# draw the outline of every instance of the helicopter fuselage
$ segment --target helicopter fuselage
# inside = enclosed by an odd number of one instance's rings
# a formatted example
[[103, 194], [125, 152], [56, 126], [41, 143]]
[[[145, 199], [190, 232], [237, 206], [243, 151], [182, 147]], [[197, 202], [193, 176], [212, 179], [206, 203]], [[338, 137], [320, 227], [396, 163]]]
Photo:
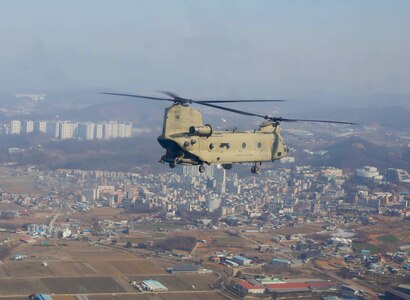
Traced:
[[258, 163], [277, 160], [288, 155], [288, 148], [284, 145], [280, 132], [279, 124], [272, 122], [265, 122], [260, 125], [259, 129], [254, 130], [240, 131], [233, 130], [227, 131], [214, 131], [209, 124], [204, 125], [202, 119], [202, 114], [197, 110], [190, 107], [179, 104], [174, 104], [166, 109], [164, 118], [164, 122], [162, 135], [158, 137], [158, 141], [162, 147], [166, 149], [166, 153], [160, 161], [169, 163], [172, 168], [177, 164], [195, 165], [212, 164], [221, 164], [230, 169], [231, 163]]
[[[166, 149], [166, 154], [162, 156], [160, 162], [167, 162], [172, 169], [178, 164], [195, 165], [200, 165], [199, 170], [202, 174], [205, 170], [204, 164], [221, 164], [226, 169], [230, 169], [233, 163], [254, 163], [251, 172], [258, 173], [259, 169], [257, 165], [263, 162], [278, 160], [288, 155], [289, 149], [283, 142], [280, 132], [279, 123], [284, 122], [308, 122], [334, 124], [359, 125], [352, 122], [310, 119], [292, 119], [259, 114], [219, 105], [220, 103], [271, 102], [281, 102], [285, 100], [259, 99], [237, 100], [233, 99], [217, 100], [195, 100], [181, 97], [170, 91], [159, 91], [170, 98], [155, 97], [132, 94], [105, 92], [101, 94], [139, 98], [160, 101], [170, 101], [175, 103], [167, 108], [165, 112], [162, 135], [158, 137], [159, 144]], [[192, 103], [220, 110], [247, 116], [262, 118], [266, 121], [261, 124], [258, 129], [242, 131], [214, 131], [211, 125], [202, 123], [202, 114], [197, 110], [188, 106]]]

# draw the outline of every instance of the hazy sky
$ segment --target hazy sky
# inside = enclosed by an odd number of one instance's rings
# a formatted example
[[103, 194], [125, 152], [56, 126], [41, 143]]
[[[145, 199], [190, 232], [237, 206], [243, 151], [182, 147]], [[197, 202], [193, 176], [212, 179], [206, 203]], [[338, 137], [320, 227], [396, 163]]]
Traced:
[[110, 88], [123, 91], [149, 93], [162, 89], [176, 91], [188, 96], [286, 96], [322, 91], [356, 94], [367, 94], [375, 92], [389, 92], [410, 93], [410, 0], [384, 0], [324, 0], [242, 1], [238, 0], [198, 1], [193, 0], [179, 1], [135, 1], [85, 1], [12, 1], [2, 0], [0, 6], [0, 85], [3, 90], [27, 91], [34, 90], [63, 90], [91, 88]]

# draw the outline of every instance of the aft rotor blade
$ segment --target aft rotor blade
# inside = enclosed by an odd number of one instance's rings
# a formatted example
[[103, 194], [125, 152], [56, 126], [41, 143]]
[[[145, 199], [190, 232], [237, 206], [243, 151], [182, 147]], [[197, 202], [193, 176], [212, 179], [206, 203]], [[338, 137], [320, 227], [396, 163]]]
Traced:
[[276, 118], [272, 117], [274, 118], [270, 118], [272, 121], [277, 122], [307, 122], [326, 123], [340, 124], [353, 125], [358, 125], [357, 123], [340, 121], [326, 120], [321, 120], [303, 119], [291, 119], [278, 117]]
[[198, 103], [239, 103], [244, 102], [242, 103], [255, 102], [285, 102], [285, 100], [271, 100], [253, 99], [250, 99], [246, 100], [197, 100], [193, 102]]
[[164, 98], [155, 97], [145, 96], [133, 94], [114, 93], [106, 92], [102, 92], [101, 94], [111, 95], [120, 96], [132, 97], [136, 98], [140, 98], [154, 100], [165, 101], [169, 101], [174, 102], [174, 99]]
[[261, 117], [262, 118], [267, 119], [268, 117], [263, 115], [247, 112], [230, 108], [224, 107], [217, 105], [212, 104], [204, 102], [196, 102], [194, 103], [206, 106], [211, 107], [218, 109], [227, 111], [244, 115], [249, 116]]

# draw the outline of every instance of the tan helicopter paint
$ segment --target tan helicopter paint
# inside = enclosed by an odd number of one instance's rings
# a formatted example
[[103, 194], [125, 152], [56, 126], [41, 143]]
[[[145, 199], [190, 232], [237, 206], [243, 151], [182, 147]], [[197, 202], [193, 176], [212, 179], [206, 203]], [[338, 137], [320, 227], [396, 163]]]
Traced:
[[[187, 152], [199, 158], [200, 161], [210, 164], [215, 163], [228, 164], [235, 163], [272, 161], [287, 156], [289, 150], [283, 143], [280, 133], [279, 124], [271, 122], [261, 123], [259, 130], [243, 131], [211, 131], [209, 136], [201, 136], [197, 134], [191, 134], [189, 130], [191, 126], [198, 127], [203, 126], [202, 115], [199, 111], [190, 107], [178, 104], [174, 104], [166, 109], [164, 119], [163, 132], [159, 139], [172, 141], [179, 145], [182, 150]], [[197, 164], [199, 163], [187, 159], [183, 159], [183, 155], [175, 161], [175, 163], [190, 164]]]

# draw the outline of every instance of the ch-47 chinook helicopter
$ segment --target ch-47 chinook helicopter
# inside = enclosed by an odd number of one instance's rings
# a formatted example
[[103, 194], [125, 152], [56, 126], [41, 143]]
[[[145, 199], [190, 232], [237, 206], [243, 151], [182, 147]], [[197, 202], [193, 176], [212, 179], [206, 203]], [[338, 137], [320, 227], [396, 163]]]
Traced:
[[[184, 98], [170, 92], [161, 92], [172, 98], [164, 98], [118, 93], [101, 93], [104, 94], [131, 97], [162, 101], [169, 101], [174, 103], [166, 109], [164, 117], [162, 134], [157, 139], [161, 146], [166, 149], [166, 153], [161, 157], [160, 162], [167, 163], [173, 169], [177, 164], [186, 165], [198, 165], [201, 173], [205, 171], [205, 164], [220, 164], [227, 170], [231, 169], [233, 163], [253, 163], [251, 173], [258, 173], [262, 162], [271, 162], [282, 158], [288, 155], [289, 149], [284, 143], [280, 133], [280, 122], [315, 122], [357, 125], [355, 123], [323, 120], [290, 119], [278, 117], [272, 117], [216, 105], [216, 103], [263, 102], [281, 102], [285, 100], [195, 100]], [[247, 116], [259, 117], [266, 120], [260, 124], [259, 129], [242, 131], [215, 131], [210, 124], [203, 124], [202, 115], [198, 110], [191, 108], [189, 104], [197, 104]]]

